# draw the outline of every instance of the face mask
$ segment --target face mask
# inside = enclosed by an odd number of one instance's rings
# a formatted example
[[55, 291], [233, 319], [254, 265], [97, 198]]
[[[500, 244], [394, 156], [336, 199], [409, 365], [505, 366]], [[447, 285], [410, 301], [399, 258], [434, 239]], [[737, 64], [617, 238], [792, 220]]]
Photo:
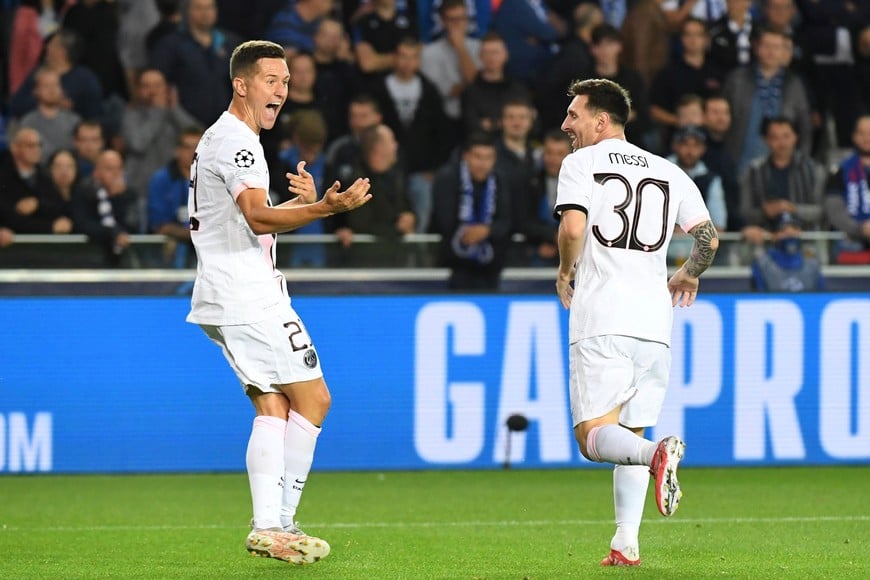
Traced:
[[777, 241], [775, 245], [779, 250], [787, 254], [793, 255], [799, 253], [801, 249], [801, 240], [797, 237], [786, 237]]

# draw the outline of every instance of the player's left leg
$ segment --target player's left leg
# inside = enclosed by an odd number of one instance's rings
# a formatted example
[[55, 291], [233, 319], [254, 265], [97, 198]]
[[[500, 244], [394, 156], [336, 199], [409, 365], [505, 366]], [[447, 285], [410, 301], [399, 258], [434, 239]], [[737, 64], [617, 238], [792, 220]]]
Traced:
[[650, 478], [646, 466], [618, 465], [614, 467], [613, 478], [614, 509], [617, 528], [610, 544], [611, 552], [600, 564], [609, 566], [632, 566], [640, 564], [639, 545], [639, 532], [647, 490]]
[[281, 523], [284, 530], [300, 534], [304, 533], [296, 526], [295, 516], [312, 464], [317, 441], [322, 425], [331, 403], [330, 395], [324, 379], [321, 377], [316, 379], [284, 385], [280, 387], [290, 401], [290, 406], [284, 441], [284, 486], [281, 513]]

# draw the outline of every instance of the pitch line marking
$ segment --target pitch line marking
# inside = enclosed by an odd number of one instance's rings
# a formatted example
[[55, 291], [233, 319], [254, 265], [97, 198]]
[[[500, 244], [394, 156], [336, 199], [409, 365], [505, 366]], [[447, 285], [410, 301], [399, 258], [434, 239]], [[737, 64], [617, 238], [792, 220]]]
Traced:
[[[614, 525], [612, 520], [597, 520], [568, 519], [564, 520], [513, 520], [491, 521], [413, 522], [356, 522], [306, 523], [306, 527], [315, 528], [340, 528], [349, 529], [372, 528], [397, 528], [466, 527], [544, 526], [553, 526]], [[797, 516], [773, 517], [698, 518], [650, 519], [643, 522], [645, 524], [689, 525], [706, 524], [822, 523], [827, 522], [870, 522], [870, 515], [845, 515], [843, 516]], [[244, 526], [221, 524], [192, 526], [174, 525], [128, 526], [123, 525], [85, 526], [56, 526], [34, 527], [10, 526], [0, 523], [0, 533], [24, 531], [37, 532], [122, 531], [214, 530], [242, 528]]]

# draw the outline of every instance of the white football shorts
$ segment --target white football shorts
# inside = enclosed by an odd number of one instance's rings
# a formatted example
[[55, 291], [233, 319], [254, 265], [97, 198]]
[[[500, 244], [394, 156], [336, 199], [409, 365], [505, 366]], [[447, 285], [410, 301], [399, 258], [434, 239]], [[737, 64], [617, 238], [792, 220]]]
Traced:
[[323, 376], [318, 355], [310, 337], [299, 316], [289, 305], [282, 315], [248, 325], [200, 325], [208, 337], [220, 347], [246, 392], [251, 386], [265, 393], [276, 393], [281, 392], [277, 386], [316, 379]]
[[618, 335], [605, 335], [584, 339], [570, 345], [570, 396], [573, 425], [603, 416], [622, 405], [619, 420], [622, 425], [631, 428], [650, 427], [656, 424], [663, 404], [669, 380], [671, 356], [669, 347], [662, 343]]

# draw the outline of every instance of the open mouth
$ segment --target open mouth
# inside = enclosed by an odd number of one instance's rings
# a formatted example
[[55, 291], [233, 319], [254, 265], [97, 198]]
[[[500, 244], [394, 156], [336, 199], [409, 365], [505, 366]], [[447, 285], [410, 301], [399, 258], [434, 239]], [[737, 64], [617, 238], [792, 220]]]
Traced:
[[267, 103], [266, 108], [274, 112], [277, 112], [280, 108], [282, 103], [278, 102], [275, 102], [271, 103]]

